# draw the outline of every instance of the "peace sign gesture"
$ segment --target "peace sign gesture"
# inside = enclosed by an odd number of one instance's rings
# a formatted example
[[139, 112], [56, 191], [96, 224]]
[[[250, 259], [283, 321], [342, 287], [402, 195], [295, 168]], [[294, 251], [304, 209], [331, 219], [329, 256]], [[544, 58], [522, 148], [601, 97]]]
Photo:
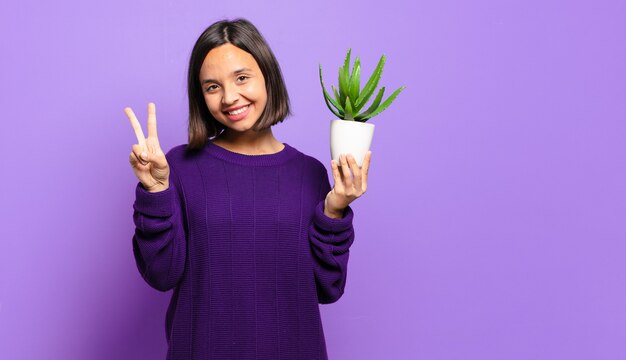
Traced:
[[130, 163], [135, 174], [146, 190], [150, 192], [156, 192], [166, 190], [169, 186], [169, 176], [170, 170], [165, 155], [160, 147], [157, 135], [156, 118], [156, 111], [154, 103], [148, 103], [148, 137], [145, 138], [143, 131], [139, 122], [132, 109], [128, 107], [123, 110], [129, 119], [136, 135], [138, 143], [132, 146], [132, 151], [130, 155]]

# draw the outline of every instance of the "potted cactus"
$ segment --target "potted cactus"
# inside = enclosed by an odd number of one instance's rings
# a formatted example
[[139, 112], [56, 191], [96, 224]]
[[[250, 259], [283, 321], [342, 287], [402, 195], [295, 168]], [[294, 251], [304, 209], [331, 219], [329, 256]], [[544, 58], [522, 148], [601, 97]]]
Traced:
[[324, 100], [329, 109], [338, 119], [331, 120], [331, 153], [332, 159], [339, 160], [339, 154], [351, 154], [355, 157], [357, 164], [361, 166], [365, 156], [371, 145], [375, 125], [365, 122], [388, 108], [405, 86], [400, 87], [389, 96], [386, 100], [382, 101], [385, 90], [384, 86], [380, 89], [371, 104], [365, 109], [366, 104], [374, 93], [380, 80], [386, 59], [385, 55], [382, 55], [372, 75], [361, 90], [360, 83], [360, 75], [361, 65], [360, 60], [357, 56], [351, 72], [350, 67], [351, 48], [349, 49], [345, 58], [343, 66], [339, 68], [338, 89], [332, 86], [333, 97], [328, 93], [323, 81], [321, 63], [319, 69], [320, 81], [323, 91]]

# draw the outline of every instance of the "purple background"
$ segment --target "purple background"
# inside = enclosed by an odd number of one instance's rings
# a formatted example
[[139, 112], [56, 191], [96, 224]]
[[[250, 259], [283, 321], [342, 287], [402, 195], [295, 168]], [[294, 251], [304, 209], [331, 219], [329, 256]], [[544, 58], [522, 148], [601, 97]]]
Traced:
[[372, 121], [376, 125], [369, 193], [354, 204], [357, 239], [352, 249], [347, 291], [339, 303], [322, 306], [330, 359], [626, 359], [626, 153], [624, 147], [626, 132], [626, 4], [622, 1], [314, 1], [112, 1], [25, 1], [0, 3], [0, 157], [0, 359], [157, 359], [165, 357], [164, 312], [170, 295], [150, 289], [140, 277], [131, 254], [132, 206], [136, 181], [127, 160], [135, 136], [121, 109], [132, 105], [145, 125], [146, 102], [156, 101], [160, 138], [165, 150], [186, 141], [185, 67], [193, 42], [207, 25], [222, 18], [247, 17], [263, 31], [282, 66], [295, 115], [275, 128], [277, 138], [329, 164], [328, 129], [332, 116], [322, 101], [317, 65], [322, 62], [330, 85], [348, 47], [361, 57], [365, 74], [370, 74], [381, 52], [389, 56], [382, 83], [392, 89], [408, 85], [393, 106]]

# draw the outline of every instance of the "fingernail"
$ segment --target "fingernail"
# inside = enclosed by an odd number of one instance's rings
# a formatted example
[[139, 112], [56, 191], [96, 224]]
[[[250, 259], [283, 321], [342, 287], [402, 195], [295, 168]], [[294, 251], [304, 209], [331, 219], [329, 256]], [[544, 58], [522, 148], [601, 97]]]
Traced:
[[147, 160], [147, 154], [146, 152], [142, 152], [140, 155], [140, 156], [143, 160]]

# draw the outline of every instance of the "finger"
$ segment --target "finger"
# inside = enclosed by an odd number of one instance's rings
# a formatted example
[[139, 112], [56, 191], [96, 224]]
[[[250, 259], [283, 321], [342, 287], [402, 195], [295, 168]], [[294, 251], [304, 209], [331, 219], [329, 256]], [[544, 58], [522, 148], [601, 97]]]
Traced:
[[331, 160], [331, 165], [332, 173], [334, 181], [334, 186], [335, 190], [342, 193], [344, 189], [343, 188], [343, 181], [342, 181], [340, 172], [339, 167], [337, 161], [333, 160]]
[[141, 164], [141, 162], [132, 151], [130, 154], [130, 158], [129, 158], [131, 166], [133, 169], [135, 174], [138, 179], [145, 186], [143, 187], [147, 187], [145, 184], [146, 184], [150, 177], [151, 177], [147, 171], [147, 168]]
[[361, 171], [353, 155], [349, 154], [351, 155], [348, 155], [348, 161], [350, 168], [352, 171], [354, 179], [353, 178], [355, 188], [359, 193], [361, 190]]
[[148, 153], [145, 148], [138, 144], [134, 144], [132, 147], [132, 150], [134, 154], [139, 161], [142, 165], [147, 165], [149, 161], [149, 158]]
[[153, 138], [151, 137], [157, 138], [156, 114], [156, 107], [154, 103], [149, 103], [148, 106], [148, 137]]
[[145, 165], [137, 156], [133, 151], [132, 153], [131, 151], [129, 160], [132, 167], [137, 169], [140, 170], [144, 170]]
[[367, 188], [368, 171], [369, 171], [370, 164], [372, 153], [371, 151], [368, 151], [365, 156], [361, 170], [362, 174], [362, 190], [365, 192]]
[[148, 137], [146, 140], [145, 148], [146, 148], [148, 153], [152, 154], [156, 154], [160, 152], [160, 145], [158, 144], [158, 140], [154, 137]]
[[130, 163], [133, 167], [137, 167], [137, 164], [140, 163], [137, 157], [134, 152], [131, 152], [129, 157], [129, 161]]
[[341, 170], [343, 174], [344, 186], [347, 189], [351, 189], [353, 185], [352, 178], [347, 160], [347, 156], [346, 155], [342, 155], [340, 156], [341, 166]]
[[140, 124], [132, 109], [130, 107], [126, 107], [124, 110], [127, 116], [130, 121], [133, 128], [138, 141], [138, 145], [145, 146], [145, 137]]

